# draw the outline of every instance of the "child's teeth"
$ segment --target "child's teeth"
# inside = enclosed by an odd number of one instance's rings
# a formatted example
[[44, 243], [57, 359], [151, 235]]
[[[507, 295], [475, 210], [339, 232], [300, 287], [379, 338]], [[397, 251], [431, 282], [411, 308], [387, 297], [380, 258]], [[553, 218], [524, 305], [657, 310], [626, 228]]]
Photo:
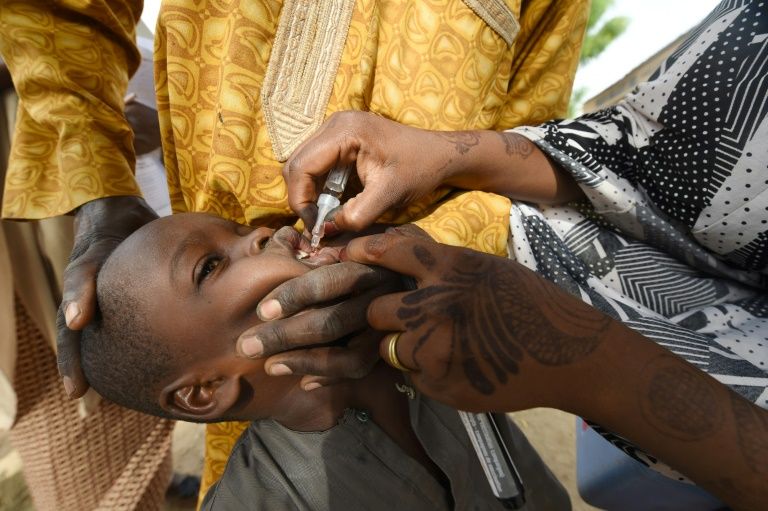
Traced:
[[309, 255], [308, 253], [301, 250], [297, 250], [296, 258], [300, 260], [303, 259], [307, 258]]

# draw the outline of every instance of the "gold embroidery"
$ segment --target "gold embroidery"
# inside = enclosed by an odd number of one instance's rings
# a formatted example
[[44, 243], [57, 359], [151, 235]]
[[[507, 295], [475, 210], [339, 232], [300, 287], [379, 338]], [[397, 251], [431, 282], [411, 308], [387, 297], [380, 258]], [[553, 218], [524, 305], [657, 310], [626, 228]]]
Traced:
[[283, 7], [262, 91], [262, 101], [265, 119], [272, 143], [273, 152], [278, 161], [285, 161], [299, 144], [318, 128], [323, 121], [346, 40], [355, 0], [326, 0], [320, 1], [288, 0]]
[[508, 46], [512, 46], [520, 28], [517, 20], [512, 12], [504, 0], [463, 0], [465, 4], [469, 7], [493, 29], [506, 42]]

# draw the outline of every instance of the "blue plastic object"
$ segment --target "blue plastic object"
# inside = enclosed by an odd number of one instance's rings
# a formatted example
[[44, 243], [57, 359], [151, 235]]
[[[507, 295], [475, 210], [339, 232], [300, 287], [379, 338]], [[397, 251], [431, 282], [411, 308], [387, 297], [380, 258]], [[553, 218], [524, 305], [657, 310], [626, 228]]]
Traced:
[[578, 489], [584, 501], [596, 507], [610, 511], [714, 511], [726, 508], [718, 499], [697, 486], [671, 479], [649, 468], [626, 454], [606, 440], [586, 424], [580, 417], [576, 419], [577, 467], [577, 481]]

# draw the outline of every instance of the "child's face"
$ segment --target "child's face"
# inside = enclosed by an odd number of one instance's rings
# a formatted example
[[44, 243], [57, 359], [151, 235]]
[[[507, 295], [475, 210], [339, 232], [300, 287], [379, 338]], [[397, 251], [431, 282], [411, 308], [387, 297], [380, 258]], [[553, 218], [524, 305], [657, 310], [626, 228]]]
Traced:
[[[212, 216], [201, 214], [179, 214], [152, 222], [136, 236], [130, 238], [120, 259], [127, 260], [132, 275], [143, 273], [136, 280], [142, 302], [147, 304], [147, 327], [177, 355], [178, 373], [170, 377], [159, 397], [161, 406], [175, 415], [192, 419], [210, 419], [222, 416], [252, 418], [275, 416], [275, 412], [294, 390], [300, 391], [291, 400], [292, 407], [308, 393], [298, 390], [298, 377], [267, 377], [263, 370], [263, 361], [238, 357], [235, 348], [237, 338], [242, 332], [258, 323], [256, 308], [260, 300], [278, 285], [309, 270], [312, 261], [303, 262], [296, 258], [303, 238], [292, 228], [282, 228], [275, 237], [272, 229], [247, 227]], [[333, 257], [333, 250], [324, 250], [324, 261]]]

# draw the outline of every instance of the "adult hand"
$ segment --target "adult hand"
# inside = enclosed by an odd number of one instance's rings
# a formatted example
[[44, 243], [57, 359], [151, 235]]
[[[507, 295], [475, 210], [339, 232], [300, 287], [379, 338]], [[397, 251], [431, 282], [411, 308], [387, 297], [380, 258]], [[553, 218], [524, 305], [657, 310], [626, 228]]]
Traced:
[[596, 310], [513, 261], [417, 239], [389, 234], [354, 239], [347, 247], [345, 259], [383, 266], [415, 277], [419, 288], [414, 291], [377, 298], [368, 309], [369, 324], [382, 331], [402, 332], [395, 345], [396, 362], [389, 351], [392, 335], [386, 336], [379, 348], [383, 359], [410, 370], [411, 382], [424, 393], [456, 408], [473, 411], [510, 411], [539, 406], [554, 407], [587, 417], [659, 457], [736, 509], [759, 509], [768, 497], [765, 477], [768, 472], [766, 457], [754, 454], [768, 443], [768, 412], [741, 397], [698, 368]]
[[74, 224], [75, 236], [70, 262], [64, 272], [63, 299], [58, 311], [57, 327], [58, 368], [68, 395], [73, 398], [82, 396], [88, 388], [80, 366], [80, 332], [94, 317], [96, 306], [96, 277], [103, 263], [118, 244], [141, 226], [157, 218], [156, 214], [142, 198], [131, 196], [120, 196], [97, 199], [84, 204], [77, 211]]
[[297, 148], [282, 169], [287, 184], [289, 204], [308, 226], [314, 225], [317, 212], [315, 204], [326, 174], [335, 166], [355, 166], [363, 190], [347, 200], [326, 227], [332, 232], [337, 229], [358, 231], [373, 223], [387, 210], [405, 206], [423, 197], [443, 185], [461, 189], [487, 191], [508, 196], [515, 199], [547, 204], [563, 203], [583, 197], [581, 190], [571, 177], [556, 166], [531, 142], [521, 135], [512, 132], [478, 131], [431, 131], [406, 126], [370, 113], [349, 111], [333, 114], [314, 135]]
[[[321, 385], [327, 385], [342, 378], [360, 378], [369, 373], [378, 359], [378, 344], [383, 334], [367, 327], [366, 311], [373, 298], [403, 289], [402, 278], [388, 270], [347, 262], [320, 267], [280, 285], [266, 296], [259, 304], [258, 314], [265, 322], [244, 332], [237, 342], [238, 352], [248, 357], [269, 357], [265, 363], [266, 373], [276, 375], [292, 373], [305, 375], [300, 384], [306, 390], [312, 390]], [[344, 338], [344, 343], [332, 342]]]
[[[539, 406], [548, 406], [572, 409], [574, 369], [601, 344], [611, 319], [511, 260], [415, 238], [391, 233], [352, 240], [346, 249], [346, 259], [368, 264], [380, 265], [416, 278], [418, 290], [377, 298], [368, 309], [369, 324], [378, 330], [401, 333], [395, 344], [396, 355], [402, 365], [411, 370], [412, 381], [423, 393], [457, 408], [467, 410], [515, 410]], [[380, 356], [391, 363], [389, 335], [381, 344]]]
[[357, 176], [364, 188], [357, 196], [350, 198], [336, 214], [333, 219], [336, 229], [358, 231], [372, 224], [388, 209], [402, 207], [435, 190], [443, 181], [443, 171], [448, 158], [443, 147], [435, 143], [434, 132], [405, 126], [368, 112], [348, 111], [333, 114], [316, 133], [296, 149], [284, 166], [283, 175], [287, 183], [289, 205], [309, 227], [314, 225], [317, 213], [316, 200], [321, 191], [325, 176], [332, 168], [342, 165], [356, 165]]

